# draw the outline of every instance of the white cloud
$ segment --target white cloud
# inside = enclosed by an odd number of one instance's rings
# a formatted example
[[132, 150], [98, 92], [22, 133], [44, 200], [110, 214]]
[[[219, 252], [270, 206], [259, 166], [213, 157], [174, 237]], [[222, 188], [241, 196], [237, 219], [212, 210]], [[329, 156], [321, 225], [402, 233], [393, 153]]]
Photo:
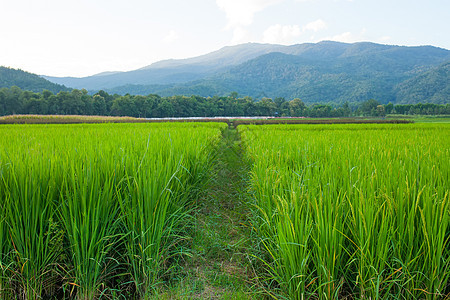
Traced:
[[297, 38], [307, 31], [311, 31], [316, 32], [327, 28], [327, 24], [321, 19], [317, 20], [309, 23], [301, 27], [298, 25], [284, 25], [276, 24], [271, 26], [264, 31], [263, 36], [263, 41], [267, 43], [287, 44], [291, 44], [297, 42]]
[[282, 1], [284, 0], [216, 0], [216, 4], [221, 10], [225, 12], [227, 20], [226, 30], [233, 30], [233, 34], [232, 43], [240, 43], [248, 41], [249, 37], [248, 31], [245, 28], [253, 23], [253, 18], [256, 13], [261, 11], [270, 6]]
[[244, 28], [240, 26], [233, 28], [233, 35], [231, 43], [233, 44], [237, 44], [244, 43], [248, 41], [250, 37], [249, 32]]
[[215, 0], [218, 7], [226, 13], [227, 21], [228, 19], [227, 29], [234, 28], [238, 26], [247, 26], [253, 23], [254, 14], [262, 10], [271, 5], [281, 2], [283, 0]]
[[393, 38], [390, 36], [383, 36], [379, 38], [379, 41], [382, 42], [387, 42], [391, 40]]
[[336, 35], [332, 36], [332, 37], [326, 38], [323, 40], [329, 40], [342, 42], [349, 43], [359, 42], [365, 40], [366, 38], [366, 33], [367, 31], [364, 27], [359, 34], [355, 34], [351, 32], [346, 32]]
[[263, 36], [263, 40], [265, 43], [288, 44], [294, 42], [296, 38], [302, 34], [302, 29], [297, 25], [283, 25], [277, 24], [271, 26], [264, 31]]
[[163, 42], [168, 43], [172, 43], [178, 39], [179, 37], [176, 31], [174, 30], [170, 30], [168, 34], [163, 38]]
[[319, 19], [315, 21], [309, 23], [302, 27], [304, 31], [309, 30], [316, 32], [320, 30], [325, 29], [327, 28], [327, 24], [321, 19]]
[[346, 42], [355, 42], [357, 39], [355, 35], [350, 32], [345, 32], [334, 36], [329, 39], [333, 41]]

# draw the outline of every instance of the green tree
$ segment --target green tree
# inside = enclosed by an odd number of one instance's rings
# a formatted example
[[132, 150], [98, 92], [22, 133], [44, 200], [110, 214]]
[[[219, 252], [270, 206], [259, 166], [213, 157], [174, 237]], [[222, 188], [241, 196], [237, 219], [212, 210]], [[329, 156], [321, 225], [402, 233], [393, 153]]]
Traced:
[[382, 105], [378, 105], [376, 108], [376, 110], [377, 116], [384, 117], [386, 115], [385, 111], [385, 107]]
[[11, 88], [6, 90], [4, 101], [4, 114], [9, 115], [14, 114], [18, 114], [22, 112], [23, 104], [22, 90], [16, 86], [11, 87]]
[[167, 98], [163, 98], [161, 102], [159, 104], [157, 108], [158, 113], [157, 116], [158, 117], [174, 117], [175, 113], [175, 112], [174, 108], [172, 104]]
[[373, 99], [371, 99], [361, 103], [358, 110], [360, 115], [367, 116], [377, 116], [377, 108], [380, 104], [377, 100]]
[[92, 97], [93, 114], [96, 115], [106, 115], [107, 113], [106, 102], [104, 98], [98, 94], [97, 94]]
[[244, 107], [243, 109], [245, 117], [246, 116], [255, 116], [256, 108], [255, 102], [254, 102], [252, 98], [247, 96], [247, 97], [242, 98], [242, 103]]
[[286, 110], [285, 112], [286, 105], [285, 105], [287, 102], [285, 98], [283, 97], [276, 97], [274, 100], [274, 102], [276, 106], [276, 112], [275, 112], [277, 116], [281, 116], [286, 114], [287, 112]]
[[386, 106], [385, 104], [385, 112], [386, 114], [390, 114], [394, 112], [394, 107], [393, 103], [389, 102]]
[[265, 97], [256, 103], [259, 115], [264, 116], [274, 116], [277, 108], [276, 105], [271, 98], [265, 98]]
[[352, 116], [352, 111], [351, 109], [348, 101], [346, 101], [343, 105], [342, 107], [343, 111], [343, 112], [342, 116], [344, 117], [348, 117]]
[[305, 116], [306, 108], [306, 106], [302, 100], [298, 98], [295, 98], [289, 102], [289, 108], [290, 116], [295, 117]]
[[114, 100], [111, 109], [112, 114], [118, 116], [125, 116], [136, 117], [138, 116], [138, 112], [135, 104], [134, 99], [131, 95], [127, 94], [127, 95], [119, 97], [115, 99]]
[[6, 88], [1, 88], [0, 91], [0, 116], [2, 115], [6, 115], [6, 99], [8, 91], [8, 89]]

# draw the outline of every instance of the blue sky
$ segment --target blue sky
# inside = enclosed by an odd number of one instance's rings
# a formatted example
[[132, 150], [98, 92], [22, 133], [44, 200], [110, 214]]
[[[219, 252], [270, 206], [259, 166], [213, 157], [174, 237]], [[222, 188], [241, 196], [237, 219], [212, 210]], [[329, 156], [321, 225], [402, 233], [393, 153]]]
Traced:
[[58, 76], [86, 76], [105, 71], [124, 71], [140, 68], [162, 59], [192, 57], [210, 52], [225, 46], [248, 42], [291, 44], [332, 40], [347, 42], [368, 41], [379, 43], [411, 46], [430, 45], [450, 49], [450, 0], [409, 0], [194, 0], [146, 0], [40, 0], [0, 0], [0, 65], [18, 68], [38, 74]]

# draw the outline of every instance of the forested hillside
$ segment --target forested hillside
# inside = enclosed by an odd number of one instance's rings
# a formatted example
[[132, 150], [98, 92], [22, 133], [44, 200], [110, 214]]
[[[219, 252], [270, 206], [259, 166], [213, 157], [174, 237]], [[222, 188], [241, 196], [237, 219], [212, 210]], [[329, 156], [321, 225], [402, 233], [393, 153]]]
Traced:
[[16, 86], [24, 90], [36, 92], [40, 92], [44, 90], [48, 90], [54, 93], [62, 91], [66, 91], [71, 90], [63, 85], [56, 84], [49, 81], [35, 74], [34, 74], [20, 70], [4, 67], [0, 66], [0, 88], [4, 87], [9, 88], [13, 86]]
[[138, 94], [157, 93], [164, 96], [176, 94], [187, 95], [195, 94], [203, 96], [226, 95], [233, 91], [256, 98], [269, 97], [283, 97], [289, 99], [300, 98], [306, 103], [330, 103], [359, 102], [374, 98], [383, 103], [416, 103], [420, 102], [435, 103], [448, 103], [450, 94], [445, 83], [448, 79], [448, 73], [443, 72], [450, 59], [450, 51], [432, 47], [401, 47], [362, 43], [352, 45], [329, 42], [315, 45], [308, 49], [300, 47], [295, 52], [295, 48], [289, 48], [289, 54], [276, 52], [263, 55], [231, 68], [225, 72], [192, 82], [160, 85], [129, 85], [108, 89], [109, 92], [123, 94], [127, 93]]
[[[412, 47], [385, 45], [364, 42], [351, 44], [325, 41], [318, 43], [311, 43], [288, 46], [252, 43], [226, 47], [208, 54], [188, 59], [161, 61], [140, 69], [128, 72], [107, 72], [83, 78], [64, 78], [46, 77], [53, 81], [79, 90], [86, 89], [91, 96], [102, 89], [110, 94], [127, 95], [142, 95], [157, 94], [163, 97], [178, 95], [189, 97], [193, 95], [204, 97], [225, 97], [234, 92], [258, 100], [265, 98], [283, 98], [287, 100], [300, 99], [306, 104], [330, 104], [340, 106], [347, 102], [355, 106], [370, 99], [374, 99], [383, 104], [410, 104], [425, 103], [446, 104], [450, 102], [449, 72], [450, 64], [450, 50], [429, 46]], [[55, 93], [70, 90], [64, 86], [52, 83], [36, 75], [22, 71], [1, 67], [0, 72], [0, 87], [8, 87], [17, 86], [25, 90], [40, 92], [45, 89]]]
[[442, 104], [449, 103], [450, 99], [450, 61], [443, 64], [428, 71], [420, 73], [414, 77], [399, 84], [395, 87], [397, 97], [396, 102], [401, 104], [410, 103], [426, 102]]
[[371, 99], [358, 103], [350, 103], [346, 102], [341, 105], [323, 104], [314, 104], [308, 105], [298, 98], [290, 100], [281, 97], [256, 100], [250, 97], [239, 97], [236, 92], [224, 97], [178, 96], [161, 97], [155, 94], [151, 94], [144, 96], [127, 94], [123, 96], [117, 94], [111, 95], [104, 91], [100, 91], [90, 96], [87, 91], [74, 89], [70, 92], [63, 91], [56, 94], [46, 90], [41, 93], [36, 93], [21, 90], [17, 87], [0, 89], [0, 115], [23, 114], [91, 115], [120, 116], [125, 116], [147, 118], [176, 117], [205, 117], [238, 116], [307, 117], [321, 117], [384, 116], [392, 113], [409, 115], [414, 114], [439, 115], [450, 114], [450, 104], [441, 105], [435, 104], [395, 105], [391, 103], [383, 105], [375, 99]]
[[[82, 78], [68, 77], [57, 77], [43, 76], [51, 81], [80, 89], [84, 88], [90, 90], [108, 89], [120, 86], [130, 87], [132, 85], [151, 85], [155, 84], [159, 85], [184, 83], [205, 78], [208, 76], [221, 73], [233, 66], [238, 65], [249, 60], [265, 54], [284, 49], [287, 46], [249, 43], [235, 46], [228, 46], [210, 53], [196, 57], [185, 59], [173, 59], [161, 61], [152, 64], [136, 70], [125, 72], [106, 72]], [[131, 90], [124, 93], [132, 93]]]
[[76, 88], [86, 88], [94, 93], [102, 88], [110, 93], [144, 95], [155, 93], [163, 96], [184, 95], [199, 95], [204, 97], [225, 96], [233, 92], [259, 99], [266, 97], [283, 97], [287, 99], [301, 98], [305, 103], [343, 103], [347, 101], [357, 103], [373, 98], [383, 103], [447, 103], [450, 96], [445, 83], [449, 77], [436, 69], [450, 62], [450, 50], [429, 46], [411, 47], [386, 45], [364, 42], [350, 44], [327, 41], [316, 43], [308, 43], [289, 46], [251, 43], [227, 47], [201, 56], [187, 59], [162, 61], [134, 71], [105, 73], [82, 78], [61, 78], [47, 77], [52, 81]]

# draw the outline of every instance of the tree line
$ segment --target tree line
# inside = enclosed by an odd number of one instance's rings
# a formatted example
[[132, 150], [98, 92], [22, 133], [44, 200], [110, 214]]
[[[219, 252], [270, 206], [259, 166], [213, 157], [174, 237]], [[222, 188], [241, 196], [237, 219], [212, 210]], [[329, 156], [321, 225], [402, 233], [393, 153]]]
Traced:
[[230, 116], [259, 116], [300, 117], [340, 117], [363, 116], [384, 116], [388, 114], [419, 115], [450, 115], [450, 104], [409, 104], [405, 105], [381, 104], [376, 100], [372, 99], [356, 104], [350, 104], [346, 102], [338, 106], [327, 104], [313, 104], [308, 106], [300, 98], [289, 100], [279, 97], [274, 99], [268, 98], [263, 98], [257, 101], [250, 97], [238, 97], [237, 92], [225, 97], [178, 96], [162, 97], [152, 94], [146, 96], [136, 95], [111, 95], [102, 90], [92, 95], [85, 90], [62, 91], [56, 94], [46, 90], [38, 93], [24, 90], [14, 87], [0, 89], [0, 115], [23, 114], [94, 115], [117, 116], [126, 116], [148, 118], [175, 117], [207, 117]]

